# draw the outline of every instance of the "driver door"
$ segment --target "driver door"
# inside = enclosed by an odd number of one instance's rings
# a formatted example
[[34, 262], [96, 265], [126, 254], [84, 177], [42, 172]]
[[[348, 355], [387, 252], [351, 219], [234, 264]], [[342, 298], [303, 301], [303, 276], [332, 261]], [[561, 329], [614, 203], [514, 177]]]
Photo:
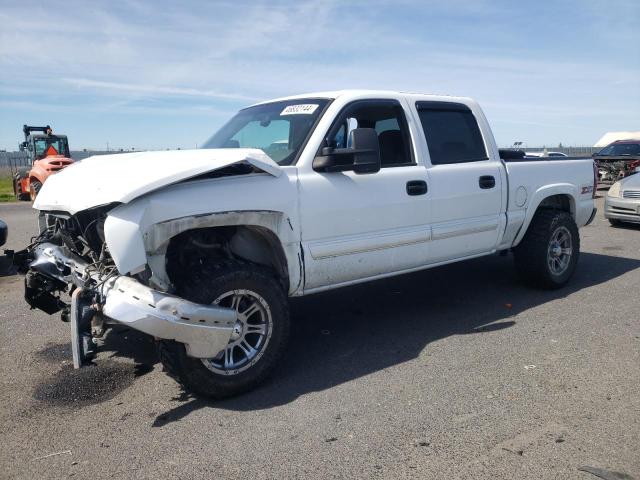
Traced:
[[302, 245], [304, 252], [305, 276], [305, 291], [320, 290], [409, 269], [425, 264], [428, 260], [429, 220], [430, 215], [426, 168], [415, 163], [404, 108], [395, 100], [365, 100], [347, 105], [328, 132], [325, 146], [349, 148], [349, 131], [359, 127], [376, 129], [380, 146], [381, 168], [377, 173], [357, 174], [353, 171], [335, 172], [299, 171], [300, 190]]

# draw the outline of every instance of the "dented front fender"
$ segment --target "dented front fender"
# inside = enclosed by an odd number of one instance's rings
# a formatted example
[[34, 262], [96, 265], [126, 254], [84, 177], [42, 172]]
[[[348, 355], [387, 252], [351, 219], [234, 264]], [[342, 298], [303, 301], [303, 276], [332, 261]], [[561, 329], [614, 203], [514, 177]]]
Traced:
[[149, 284], [164, 291], [171, 286], [166, 273], [165, 257], [170, 240], [178, 234], [195, 229], [233, 226], [259, 228], [269, 232], [285, 260], [290, 295], [302, 290], [303, 268], [296, 202], [297, 196], [295, 171], [291, 171], [292, 176], [284, 175], [278, 178], [264, 175], [248, 175], [237, 177], [199, 180], [171, 186], [110, 210], [105, 222], [104, 233], [109, 252], [121, 274], [134, 274], [142, 271], [148, 266], [152, 274]]

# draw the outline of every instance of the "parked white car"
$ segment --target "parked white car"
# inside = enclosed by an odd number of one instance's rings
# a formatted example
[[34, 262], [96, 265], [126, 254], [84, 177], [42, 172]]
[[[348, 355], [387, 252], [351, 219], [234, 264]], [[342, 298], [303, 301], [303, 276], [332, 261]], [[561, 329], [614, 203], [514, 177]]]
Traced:
[[626, 222], [633, 223], [640, 223], [640, 173], [635, 173], [614, 183], [608, 191], [605, 200], [605, 208], [604, 215], [613, 226]]
[[[100, 335], [108, 324], [123, 324], [154, 336], [164, 368], [190, 390], [218, 399], [252, 389], [271, 372], [286, 347], [290, 323], [287, 297], [301, 296], [513, 249], [516, 267], [527, 282], [549, 289], [566, 285], [574, 271], [580, 250], [579, 229], [595, 217], [593, 160], [502, 160], [482, 109], [469, 98], [376, 91], [341, 91], [288, 97], [261, 103], [241, 110], [199, 150], [132, 153], [88, 158], [64, 170], [46, 182], [33, 206], [40, 211], [42, 232], [35, 245], [17, 256], [26, 274], [26, 297], [30, 305], [51, 313], [61, 310], [71, 322], [75, 366], [80, 367], [93, 350], [92, 338]], [[73, 293], [70, 306], [58, 298], [58, 292], [67, 289]]]

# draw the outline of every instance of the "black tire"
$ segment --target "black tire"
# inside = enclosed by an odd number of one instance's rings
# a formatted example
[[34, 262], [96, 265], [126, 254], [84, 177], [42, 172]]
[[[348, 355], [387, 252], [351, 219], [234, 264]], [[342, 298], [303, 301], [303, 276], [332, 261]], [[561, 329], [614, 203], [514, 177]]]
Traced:
[[35, 201], [36, 198], [42, 186], [42, 183], [36, 180], [37, 181], [34, 181], [30, 182], [30, 189], [29, 196], [31, 200], [31, 201]]
[[289, 308], [287, 298], [282, 285], [271, 271], [258, 265], [236, 261], [225, 261], [214, 265], [204, 265], [201, 271], [196, 273], [190, 284], [182, 287], [180, 294], [183, 298], [203, 304], [210, 304], [226, 293], [235, 290], [246, 290], [257, 293], [266, 303], [271, 316], [270, 336], [262, 348], [259, 358], [252, 364], [247, 362], [240, 373], [229, 374], [217, 373], [206, 366], [202, 360], [187, 356], [184, 345], [177, 342], [164, 340], [157, 342], [158, 355], [166, 373], [175, 379], [187, 390], [199, 395], [215, 399], [231, 397], [251, 390], [267, 379], [272, 372], [286, 347], [290, 329]]
[[17, 200], [21, 201], [25, 201], [30, 199], [30, 195], [29, 192], [23, 192], [21, 187], [20, 178], [18, 177], [13, 179], [13, 189]]
[[[580, 241], [578, 229], [571, 215], [563, 211], [553, 210], [539, 210], [535, 215], [522, 241], [514, 250], [515, 265], [520, 276], [526, 283], [537, 288], [552, 289], [560, 288], [566, 284], [573, 274], [579, 257]], [[550, 263], [553, 249], [551, 243], [559, 231], [565, 239], [566, 231], [569, 234], [571, 253], [563, 270], [555, 272]]]
[[30, 194], [28, 193], [22, 192], [21, 188], [18, 186], [17, 188], [16, 199], [20, 201], [26, 201], [30, 200]]

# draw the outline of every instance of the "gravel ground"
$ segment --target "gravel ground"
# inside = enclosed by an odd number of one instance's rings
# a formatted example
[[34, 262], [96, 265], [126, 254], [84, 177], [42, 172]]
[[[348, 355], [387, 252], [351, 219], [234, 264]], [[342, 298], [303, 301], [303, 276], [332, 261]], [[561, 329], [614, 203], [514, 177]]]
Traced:
[[[30, 311], [22, 299], [22, 278], [0, 277], [0, 478], [166, 478], [187, 479], [236, 478], [358, 478], [589, 479], [597, 477], [577, 469], [585, 465], [624, 473], [640, 480], [640, 228], [611, 228], [602, 216], [602, 199], [595, 223], [581, 231], [583, 250], [576, 274], [568, 288], [553, 292], [532, 291], [518, 283], [510, 257], [494, 256], [297, 300], [292, 304], [295, 326], [290, 351], [272, 380], [251, 394], [221, 402], [208, 402], [190, 397], [162, 372], [149, 337], [121, 329], [108, 334], [95, 366], [73, 371], [66, 324], [39, 311]], [[2, 204], [0, 216], [11, 226], [9, 248], [23, 246], [35, 229], [35, 217], [26, 204]]]

